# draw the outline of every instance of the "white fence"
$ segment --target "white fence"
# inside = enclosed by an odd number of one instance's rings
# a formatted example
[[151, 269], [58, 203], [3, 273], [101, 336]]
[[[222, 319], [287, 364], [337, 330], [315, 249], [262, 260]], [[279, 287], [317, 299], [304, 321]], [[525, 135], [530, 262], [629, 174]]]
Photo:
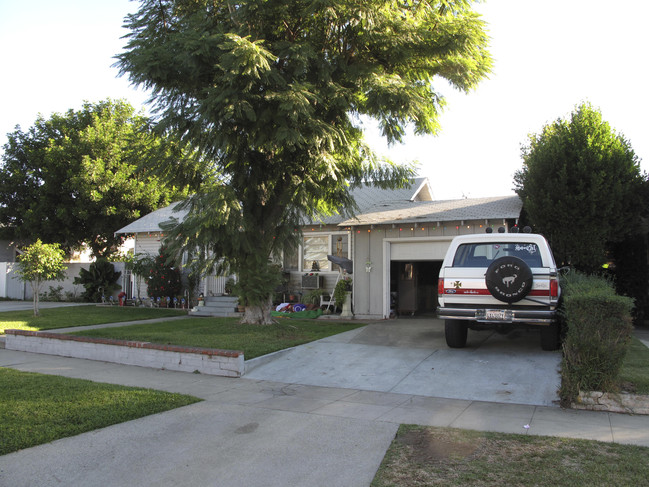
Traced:
[[[29, 300], [33, 299], [33, 293], [30, 284], [24, 282], [19, 279], [16, 273], [17, 264], [9, 262], [0, 262], [0, 297], [19, 300]], [[83, 285], [75, 285], [73, 281], [79, 274], [81, 268], [88, 269], [90, 265], [89, 263], [66, 263], [67, 270], [66, 277], [63, 281], [47, 281], [42, 284], [40, 291], [42, 293], [47, 293], [51, 288], [55, 289], [61, 286], [61, 292], [64, 298], [68, 294], [75, 297], [79, 297], [84, 290]], [[124, 287], [128, 282], [125, 278], [126, 276], [123, 262], [113, 263], [115, 270], [123, 273], [118, 282]], [[113, 293], [115, 298], [120, 291], [118, 290]]]
[[[0, 262], [0, 297], [19, 300], [33, 300], [33, 294], [30, 284], [22, 282], [17, 276], [15, 270], [18, 264], [9, 262]], [[67, 268], [66, 277], [63, 281], [46, 281], [41, 287], [40, 293], [46, 293], [51, 289], [62, 288], [61, 293], [64, 298], [69, 295], [77, 298], [83, 293], [84, 289], [82, 285], [75, 285], [73, 281], [79, 274], [81, 268], [89, 269], [90, 263], [66, 263]], [[138, 298], [138, 278], [125, 270], [125, 264], [121, 262], [113, 263], [115, 270], [122, 273], [118, 281], [122, 288], [113, 292], [113, 298], [117, 298], [118, 293], [122, 291], [126, 292], [128, 298]], [[201, 282], [199, 292], [203, 292], [207, 296], [216, 296], [225, 294], [225, 287], [227, 280], [232, 276], [207, 276]], [[143, 299], [147, 298], [147, 286], [145, 280], [139, 278], [140, 296]]]

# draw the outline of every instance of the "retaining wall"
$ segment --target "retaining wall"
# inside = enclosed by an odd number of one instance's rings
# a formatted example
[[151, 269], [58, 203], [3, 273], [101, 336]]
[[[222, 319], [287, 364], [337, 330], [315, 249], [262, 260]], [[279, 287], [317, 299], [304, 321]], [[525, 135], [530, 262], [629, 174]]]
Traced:
[[146, 342], [128, 341], [75, 336], [62, 334], [8, 329], [6, 332], [5, 349], [86, 359], [131, 365], [187, 372], [199, 372], [204, 374], [231, 377], [241, 377], [244, 372], [244, 354], [240, 351], [235, 351], [155, 344]]

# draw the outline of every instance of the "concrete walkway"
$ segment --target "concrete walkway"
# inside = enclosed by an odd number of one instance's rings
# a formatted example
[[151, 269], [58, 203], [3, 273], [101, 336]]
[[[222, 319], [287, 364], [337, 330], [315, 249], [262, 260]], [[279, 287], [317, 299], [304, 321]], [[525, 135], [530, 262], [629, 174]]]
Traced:
[[[550, 435], [649, 446], [649, 417], [586, 411], [564, 410], [555, 406], [434, 397], [427, 390], [372, 390], [352, 384], [322, 386], [309, 379], [310, 384], [254, 378], [255, 373], [270, 375], [269, 370], [287, 358], [287, 354], [261, 361], [244, 379], [234, 379], [137, 367], [0, 349], [0, 367], [183, 393], [202, 398], [203, 402], [53, 442], [0, 457], [0, 486], [68, 485], [73, 486], [171, 486], [186, 485], [207, 486], [236, 484], [250, 486], [369, 486], [400, 423], [537, 435]], [[363, 335], [365, 328], [323, 343], [328, 348], [337, 342], [355, 346], [377, 339]], [[395, 348], [416, 349], [419, 338], [410, 343], [391, 343]], [[288, 381], [290, 370], [281, 364], [282, 374]], [[490, 343], [477, 335], [474, 340]]]
[[245, 379], [231, 379], [4, 350], [0, 350], [0, 366], [23, 370], [190, 394], [205, 399], [201, 403], [75, 436], [0, 457], [0, 485], [23, 486], [39, 485], [110, 486], [244, 485], [249, 486], [369, 486], [400, 423], [405, 423], [513, 433], [581, 438], [649, 446], [649, 417], [561, 409], [553, 407], [449, 399], [344, 388], [309, 386]]

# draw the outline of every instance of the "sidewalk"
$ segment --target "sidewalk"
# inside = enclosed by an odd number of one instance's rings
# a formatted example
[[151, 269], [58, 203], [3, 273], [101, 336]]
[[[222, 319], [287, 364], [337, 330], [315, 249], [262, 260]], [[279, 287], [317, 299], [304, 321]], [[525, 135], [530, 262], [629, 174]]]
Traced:
[[23, 370], [190, 394], [205, 399], [201, 403], [75, 436], [0, 457], [0, 485], [151, 486], [201, 485], [294, 486], [369, 486], [400, 423], [405, 423], [537, 435], [547, 435], [598, 440], [649, 446], [649, 417], [585, 411], [563, 410], [557, 407], [494, 403], [338, 388], [296, 385], [247, 379], [233, 379], [152, 369], [0, 349], [0, 366]]

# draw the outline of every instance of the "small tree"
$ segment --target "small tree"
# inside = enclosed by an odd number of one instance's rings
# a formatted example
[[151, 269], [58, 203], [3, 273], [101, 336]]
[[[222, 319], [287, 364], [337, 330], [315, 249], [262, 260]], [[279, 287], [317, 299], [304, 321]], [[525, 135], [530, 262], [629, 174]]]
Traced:
[[168, 297], [172, 299], [181, 293], [181, 275], [179, 270], [169, 264], [170, 260], [164, 248], [161, 248], [159, 254], [155, 259], [153, 265], [149, 270], [148, 293], [150, 297], [158, 298], [162, 299]]
[[63, 280], [67, 269], [64, 265], [65, 253], [60, 248], [60, 244], [43, 244], [39, 238], [35, 243], [26, 248], [20, 258], [17, 272], [20, 279], [25, 282], [29, 282], [33, 293], [33, 304], [34, 316], [39, 316], [39, 295], [42, 284], [46, 281], [57, 280]]

